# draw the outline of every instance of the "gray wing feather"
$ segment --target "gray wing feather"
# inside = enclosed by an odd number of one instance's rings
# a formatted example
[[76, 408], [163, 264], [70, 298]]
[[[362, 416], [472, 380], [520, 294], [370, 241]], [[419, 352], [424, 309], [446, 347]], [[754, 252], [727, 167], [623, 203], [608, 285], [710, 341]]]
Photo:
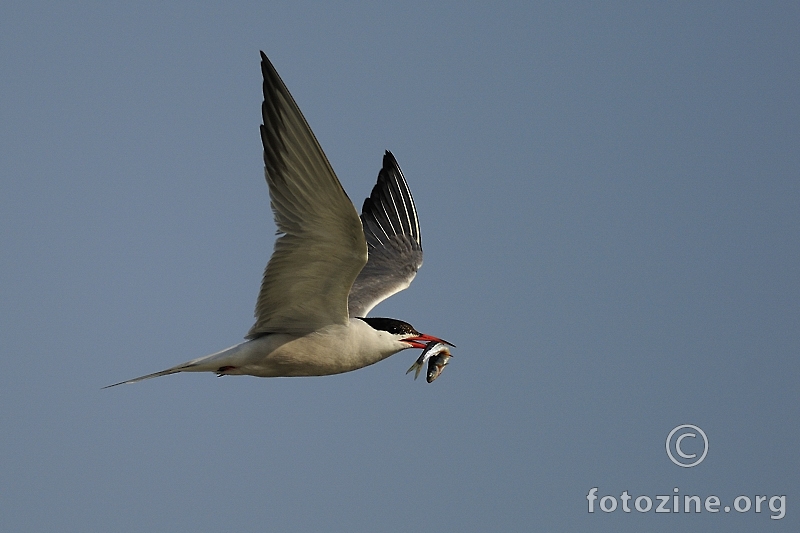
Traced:
[[272, 209], [280, 237], [276, 241], [273, 254], [265, 270], [255, 310], [256, 321], [246, 338], [254, 338], [267, 333], [305, 333], [333, 323], [345, 324], [348, 320], [347, 300], [352, 285], [367, 260], [367, 246], [358, 213], [343, 189], [320, 146], [297, 105], [273, 66], [262, 51], [263, 96], [261, 136], [264, 150], [265, 174], [269, 189]]
[[418, 218], [411, 192], [393, 155], [387, 151], [384, 156], [382, 169], [370, 196], [363, 204], [361, 220], [368, 248], [368, 261], [357, 277], [349, 296], [349, 313], [351, 317], [364, 317], [378, 303], [409, 286], [422, 264], [423, 256]]

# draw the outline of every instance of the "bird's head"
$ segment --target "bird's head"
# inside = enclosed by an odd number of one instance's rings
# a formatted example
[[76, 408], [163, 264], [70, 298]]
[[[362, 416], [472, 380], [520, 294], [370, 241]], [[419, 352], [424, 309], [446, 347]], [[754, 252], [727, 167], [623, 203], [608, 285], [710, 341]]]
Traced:
[[373, 329], [387, 332], [399, 341], [408, 345], [407, 347], [423, 349], [431, 342], [436, 342], [455, 347], [453, 344], [440, 338], [418, 332], [415, 328], [408, 323], [397, 319], [371, 317], [360, 319], [370, 325]]

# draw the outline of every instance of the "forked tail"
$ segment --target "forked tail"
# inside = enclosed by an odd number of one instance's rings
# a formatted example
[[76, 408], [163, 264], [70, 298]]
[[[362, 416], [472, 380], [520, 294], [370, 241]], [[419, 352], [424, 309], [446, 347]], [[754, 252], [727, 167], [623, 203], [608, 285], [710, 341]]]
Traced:
[[197, 365], [197, 363], [190, 364], [185, 364], [175, 367], [135, 378], [103, 387], [105, 389], [124, 384], [131, 384], [140, 382], [152, 378], [174, 374], [187, 370]]

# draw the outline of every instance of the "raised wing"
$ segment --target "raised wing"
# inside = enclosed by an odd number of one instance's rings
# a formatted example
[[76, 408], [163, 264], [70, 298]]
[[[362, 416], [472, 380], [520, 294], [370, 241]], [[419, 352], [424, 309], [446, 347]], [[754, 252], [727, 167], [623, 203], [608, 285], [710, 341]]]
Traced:
[[263, 82], [263, 95], [261, 136], [264, 149], [265, 173], [279, 237], [265, 271], [255, 310], [256, 321], [246, 338], [277, 332], [303, 334], [330, 324], [346, 324], [348, 320], [348, 295], [355, 279], [367, 261], [367, 246], [358, 214], [342, 187], [315, 137], [294, 100], [265, 54], [261, 51]]
[[423, 256], [418, 218], [411, 192], [393, 155], [388, 150], [383, 157], [383, 167], [369, 198], [363, 204], [361, 220], [368, 248], [369, 260], [356, 279], [349, 296], [349, 317], [364, 317], [378, 303], [409, 286], [422, 264]]

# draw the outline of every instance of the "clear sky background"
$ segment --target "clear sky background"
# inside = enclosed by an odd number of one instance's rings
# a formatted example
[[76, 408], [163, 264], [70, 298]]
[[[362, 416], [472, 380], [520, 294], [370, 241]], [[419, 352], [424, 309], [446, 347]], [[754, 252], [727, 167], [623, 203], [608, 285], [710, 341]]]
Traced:
[[[0, 531], [462, 531], [799, 531], [800, 513], [800, 79], [800, 10], [797, 3], [467, 3], [461, 2], [315, 3], [297, 1], [240, 3], [4, 2], [0, 12]], [[394, 152], [416, 198], [426, 262], [410, 289], [381, 304], [372, 315], [399, 318], [458, 345], [450, 365], [433, 385], [404, 374], [419, 353], [412, 349], [366, 369], [335, 377], [275, 379], [184, 374], [101, 391], [102, 387], [239, 343], [250, 326], [260, 278], [275, 241], [259, 139], [261, 91], [258, 50], [265, 50], [294, 95], [352, 200], [359, 206], [374, 184], [385, 148]], [[587, 494], [595, 486], [600, 496], [641, 495], [718, 495], [724, 507], [740, 495], [786, 495], [785, 518], [772, 521], [772, 512], [669, 514], [588, 511]], [[689, 470], [672, 465], [664, 449], [668, 431], [685, 422], [702, 427], [711, 442], [705, 462]]]

